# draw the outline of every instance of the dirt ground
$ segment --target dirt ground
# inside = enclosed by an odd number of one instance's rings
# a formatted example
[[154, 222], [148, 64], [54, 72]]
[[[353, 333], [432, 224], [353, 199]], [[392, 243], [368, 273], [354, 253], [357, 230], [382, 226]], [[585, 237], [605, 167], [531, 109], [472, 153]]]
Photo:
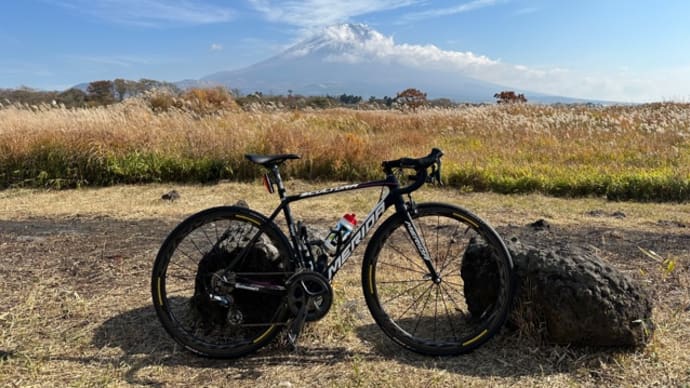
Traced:
[[[192, 355], [176, 346], [160, 325], [151, 306], [150, 273], [157, 250], [168, 232], [183, 218], [202, 209], [246, 199], [252, 208], [268, 213], [277, 203], [277, 198], [263, 192], [260, 184], [223, 183], [209, 186], [176, 186], [181, 198], [171, 203], [159, 198], [172, 187], [159, 185], [131, 186], [63, 191], [9, 190], [0, 192], [0, 386], [277, 386], [286, 387], [317, 386], [592, 386], [606, 384], [617, 386], [690, 386], [690, 233], [690, 204], [617, 203], [598, 199], [560, 199], [534, 195], [463, 194], [439, 189], [422, 189], [416, 199], [449, 202], [471, 209], [502, 231], [509, 225], [523, 225], [541, 218], [549, 221], [554, 231], [572, 243], [596, 247], [600, 256], [647, 288], [653, 294], [655, 331], [653, 341], [643, 349], [606, 349], [551, 345], [506, 330], [470, 355], [447, 358], [431, 358], [404, 351], [385, 337], [369, 315], [360, 289], [361, 248], [334, 281], [335, 303], [328, 316], [307, 326], [297, 351], [291, 351], [280, 341], [254, 355], [237, 360], [209, 360]], [[309, 223], [327, 227], [348, 210], [365, 215], [377, 193], [365, 192], [352, 195], [337, 195], [315, 205], [298, 203], [293, 212]], [[291, 191], [317, 188], [300, 182], [289, 182]], [[657, 256], [646, 255], [641, 249], [655, 252]]]

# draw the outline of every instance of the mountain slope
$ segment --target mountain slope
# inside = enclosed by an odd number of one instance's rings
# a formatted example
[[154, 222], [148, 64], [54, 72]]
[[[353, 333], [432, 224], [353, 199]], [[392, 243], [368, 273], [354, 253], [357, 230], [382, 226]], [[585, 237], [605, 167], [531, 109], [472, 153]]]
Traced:
[[[297, 94], [310, 95], [337, 95], [345, 93], [369, 97], [393, 96], [398, 92], [411, 87], [427, 92], [429, 98], [447, 97], [457, 101], [476, 102], [493, 101], [493, 94], [502, 90], [514, 89], [478, 79], [479, 70], [488, 67], [498, 68], [502, 65], [485, 57], [467, 53], [443, 51], [431, 45], [424, 46], [397, 44], [391, 39], [363, 24], [344, 24], [325, 28], [322, 33], [295, 45], [280, 54], [261, 62], [242, 69], [215, 73], [202, 78], [201, 83], [222, 85], [248, 93], [258, 91], [269, 94], [286, 94], [290, 91]], [[548, 100], [549, 96], [527, 91], [515, 90], [525, 94], [530, 101]], [[572, 99], [559, 98], [563, 101]]]

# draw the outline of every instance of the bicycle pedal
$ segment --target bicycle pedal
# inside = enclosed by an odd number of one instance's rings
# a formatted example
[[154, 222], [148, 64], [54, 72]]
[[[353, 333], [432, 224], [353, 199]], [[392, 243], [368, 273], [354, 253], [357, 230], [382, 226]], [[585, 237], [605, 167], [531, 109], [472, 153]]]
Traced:
[[308, 308], [313, 302], [311, 297], [307, 297], [305, 301], [288, 327], [287, 336], [288, 341], [293, 351], [297, 348], [297, 341], [306, 321], [307, 316], [308, 312]]

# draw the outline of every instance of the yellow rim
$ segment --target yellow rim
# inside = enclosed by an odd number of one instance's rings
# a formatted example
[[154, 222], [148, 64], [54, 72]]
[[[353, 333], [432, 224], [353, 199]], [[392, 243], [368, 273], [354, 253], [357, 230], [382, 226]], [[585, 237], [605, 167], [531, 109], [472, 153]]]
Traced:
[[484, 329], [480, 334], [473, 338], [463, 343], [462, 345], [465, 346], [469, 345], [475, 342], [485, 335], [488, 331], [487, 329]]
[[271, 331], [275, 328], [275, 325], [272, 325], [269, 329], [260, 336], [253, 341], [253, 343], [257, 343], [264, 339], [267, 335], [269, 335]]
[[476, 228], [480, 228], [479, 227], [476, 223], [469, 219], [459, 214], [455, 213], [453, 213], [453, 215], [463, 220]]
[[260, 225], [261, 224], [257, 221], [248, 217], [246, 217], [241, 215], [237, 215], [234, 217], [245, 220], [252, 223], [256, 225]]
[[161, 289], [161, 279], [159, 276], [157, 279], [157, 291], [159, 302], [160, 305], [163, 306], [163, 303]]
[[373, 285], [373, 265], [370, 265], [369, 268], [369, 282], [370, 294], [372, 295], [374, 294]]

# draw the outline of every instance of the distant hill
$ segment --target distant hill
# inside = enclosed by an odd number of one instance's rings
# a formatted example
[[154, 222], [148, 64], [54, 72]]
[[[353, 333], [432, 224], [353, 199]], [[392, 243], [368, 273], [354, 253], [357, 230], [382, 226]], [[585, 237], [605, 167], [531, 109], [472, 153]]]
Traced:
[[245, 68], [214, 73], [204, 77], [198, 81], [186, 80], [177, 85], [182, 88], [198, 86], [221, 85], [247, 93], [259, 91], [265, 94], [285, 94], [292, 93], [306, 95], [333, 95], [348, 94], [359, 95], [366, 99], [371, 96], [395, 96], [396, 92], [412, 87], [426, 92], [429, 98], [448, 98], [460, 102], [494, 102], [493, 94], [503, 90], [513, 90], [526, 96], [529, 101], [549, 103], [556, 102], [585, 102], [580, 99], [547, 95], [513, 88], [484, 81], [470, 75], [472, 67], [489, 59], [467, 53], [444, 52], [433, 46], [396, 45], [391, 39], [363, 24], [344, 24], [325, 28], [322, 33], [295, 45], [280, 54]]

